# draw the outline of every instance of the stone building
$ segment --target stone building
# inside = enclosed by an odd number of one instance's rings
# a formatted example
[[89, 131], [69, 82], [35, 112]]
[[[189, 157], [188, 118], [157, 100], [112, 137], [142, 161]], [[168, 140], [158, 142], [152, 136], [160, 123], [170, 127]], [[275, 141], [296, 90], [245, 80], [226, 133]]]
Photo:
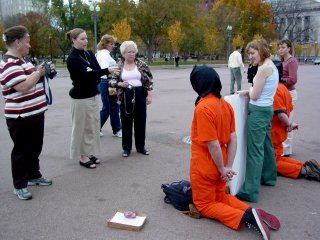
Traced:
[[277, 28], [278, 38], [286, 37], [290, 39], [295, 42], [303, 43], [312, 43], [319, 42], [320, 38], [320, 1], [312, 0], [270, 0], [265, 2], [271, 2], [274, 19], [277, 24]]

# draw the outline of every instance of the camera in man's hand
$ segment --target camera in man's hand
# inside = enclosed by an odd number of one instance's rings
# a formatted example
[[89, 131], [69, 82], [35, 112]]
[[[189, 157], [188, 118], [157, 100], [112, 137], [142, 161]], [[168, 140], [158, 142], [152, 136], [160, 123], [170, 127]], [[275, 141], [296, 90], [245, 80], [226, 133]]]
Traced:
[[44, 62], [43, 65], [45, 69], [45, 74], [48, 78], [52, 79], [57, 75], [57, 71], [53, 68], [50, 67], [51, 64], [47, 63], [49, 62]]

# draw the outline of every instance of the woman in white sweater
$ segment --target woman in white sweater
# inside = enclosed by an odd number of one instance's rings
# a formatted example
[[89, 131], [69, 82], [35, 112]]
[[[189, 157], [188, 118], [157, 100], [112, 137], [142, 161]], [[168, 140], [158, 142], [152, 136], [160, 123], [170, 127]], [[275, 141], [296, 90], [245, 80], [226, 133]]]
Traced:
[[[121, 124], [119, 113], [120, 112], [119, 107], [117, 103], [117, 96], [110, 96], [108, 90], [108, 76], [101, 76], [101, 80], [99, 85], [99, 89], [101, 96], [102, 104], [102, 108], [100, 112], [100, 123], [101, 125], [100, 136], [103, 136], [102, 129], [110, 114], [110, 122], [112, 129], [114, 137], [122, 137]], [[116, 64], [116, 61], [111, 57], [110, 53], [113, 49], [115, 44], [116, 39], [112, 36], [107, 34], [101, 37], [101, 39], [97, 47], [98, 51], [96, 55], [97, 60], [101, 68], [105, 68], [117, 65]]]

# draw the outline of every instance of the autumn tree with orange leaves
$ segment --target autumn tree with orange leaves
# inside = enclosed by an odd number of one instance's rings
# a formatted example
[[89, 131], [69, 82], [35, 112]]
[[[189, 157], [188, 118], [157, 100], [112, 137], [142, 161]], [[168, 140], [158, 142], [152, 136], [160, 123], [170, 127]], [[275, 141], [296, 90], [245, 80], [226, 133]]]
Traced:
[[171, 44], [173, 52], [178, 55], [181, 47], [184, 36], [184, 35], [181, 28], [181, 23], [180, 21], [176, 21], [175, 23], [168, 27], [168, 38]]
[[131, 27], [127, 21], [127, 18], [124, 18], [119, 22], [115, 24], [113, 24], [113, 28], [112, 30], [113, 34], [117, 39], [118, 42], [121, 43], [124, 41], [129, 40], [131, 36]]
[[226, 31], [227, 25], [231, 25], [233, 28], [232, 32], [233, 36], [238, 36], [244, 41], [245, 45], [253, 39], [255, 35], [260, 35], [264, 38], [269, 41], [273, 40], [275, 36], [275, 25], [272, 21], [272, 13], [270, 4], [260, 0], [217, 0], [214, 5], [211, 12], [214, 17], [213, 23], [219, 31], [219, 32], [225, 36], [225, 40], [227, 40], [227, 36]]

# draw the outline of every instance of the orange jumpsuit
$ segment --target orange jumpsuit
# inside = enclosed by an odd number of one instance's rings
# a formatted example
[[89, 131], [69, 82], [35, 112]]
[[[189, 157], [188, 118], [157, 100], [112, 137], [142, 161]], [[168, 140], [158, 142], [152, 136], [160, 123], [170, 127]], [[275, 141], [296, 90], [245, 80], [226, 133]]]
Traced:
[[199, 101], [195, 109], [191, 132], [191, 138], [192, 142], [191, 151], [190, 176], [193, 197], [193, 201], [197, 209], [206, 217], [218, 220], [227, 226], [235, 230], [239, 229], [242, 216], [249, 206], [231, 195], [225, 193], [226, 183], [221, 180], [219, 172], [208, 149], [207, 142], [215, 140], [219, 140], [225, 166], [227, 162], [227, 143], [229, 142], [231, 133], [235, 132], [235, 126], [234, 115], [232, 107], [224, 100], [216, 97], [210, 93]]
[[281, 156], [283, 152], [283, 147], [282, 143], [287, 139], [287, 135], [286, 126], [278, 117], [277, 112], [283, 112], [288, 115], [293, 109], [291, 96], [289, 92], [285, 86], [281, 83], [279, 83], [277, 89], [274, 99], [273, 107], [274, 109], [274, 115], [272, 121], [271, 133], [272, 141], [276, 158], [277, 172], [282, 175], [287, 177], [294, 178], [294, 179], [298, 178], [300, 172], [303, 165], [303, 163], [295, 159], [289, 157], [285, 157]]

